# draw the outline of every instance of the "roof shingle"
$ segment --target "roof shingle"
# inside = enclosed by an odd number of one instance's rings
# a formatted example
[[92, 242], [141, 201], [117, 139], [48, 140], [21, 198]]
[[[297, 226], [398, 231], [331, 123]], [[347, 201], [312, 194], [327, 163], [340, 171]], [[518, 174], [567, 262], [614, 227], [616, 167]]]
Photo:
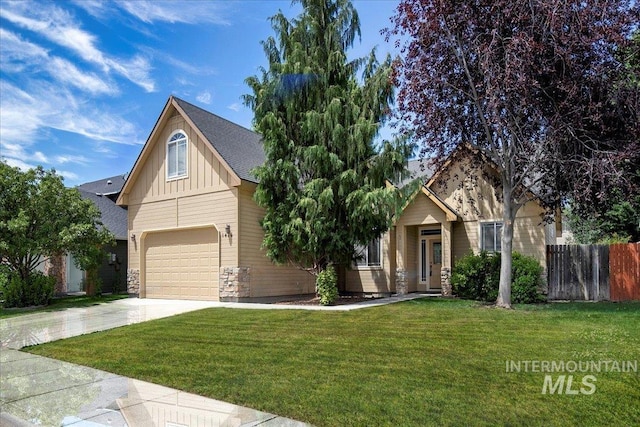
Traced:
[[250, 172], [253, 168], [263, 165], [265, 161], [265, 155], [261, 137], [259, 134], [220, 117], [174, 96], [175, 101], [225, 161], [242, 180], [258, 183], [258, 179]]

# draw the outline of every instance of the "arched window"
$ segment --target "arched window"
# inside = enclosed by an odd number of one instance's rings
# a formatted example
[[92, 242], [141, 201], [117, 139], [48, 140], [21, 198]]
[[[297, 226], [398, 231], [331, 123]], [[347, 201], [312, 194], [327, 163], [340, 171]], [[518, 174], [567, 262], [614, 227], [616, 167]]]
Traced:
[[167, 164], [167, 179], [171, 179], [175, 178], [184, 177], [187, 175], [187, 136], [182, 130], [178, 130], [171, 135], [167, 143], [167, 154], [166, 158]]

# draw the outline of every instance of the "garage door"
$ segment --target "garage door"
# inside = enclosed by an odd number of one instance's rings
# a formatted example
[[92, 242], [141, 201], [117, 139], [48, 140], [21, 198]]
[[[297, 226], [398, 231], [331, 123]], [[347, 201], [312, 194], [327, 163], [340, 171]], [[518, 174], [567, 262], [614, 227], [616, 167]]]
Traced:
[[146, 298], [194, 299], [193, 300], [219, 300], [218, 284], [219, 280], [218, 271], [218, 234], [214, 227], [205, 229], [179, 230], [165, 232], [151, 233], [145, 238], [145, 274]]

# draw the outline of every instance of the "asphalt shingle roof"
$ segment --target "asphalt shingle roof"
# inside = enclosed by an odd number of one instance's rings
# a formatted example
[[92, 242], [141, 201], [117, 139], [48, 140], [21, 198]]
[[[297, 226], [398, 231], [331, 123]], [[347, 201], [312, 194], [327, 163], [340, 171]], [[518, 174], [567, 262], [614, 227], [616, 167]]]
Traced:
[[257, 183], [257, 178], [250, 172], [253, 168], [263, 165], [266, 159], [261, 138], [259, 134], [220, 117], [178, 98], [174, 97], [177, 103], [225, 161], [230, 166], [240, 179]]
[[412, 160], [408, 162], [407, 168], [409, 172], [409, 176], [403, 180], [398, 184], [398, 187], [401, 188], [408, 184], [412, 180], [417, 178], [421, 178], [424, 185], [429, 179], [434, 174], [434, 170], [427, 160], [422, 160], [418, 159], [416, 160]]
[[118, 194], [122, 189], [125, 183], [127, 174], [119, 175], [95, 181], [82, 184], [77, 187], [79, 190], [83, 190], [87, 192], [93, 193], [97, 193], [105, 195]]
[[82, 198], [90, 200], [97, 206], [101, 213], [101, 218], [102, 222], [107, 229], [112, 232], [117, 240], [126, 240], [128, 233], [127, 227], [128, 223], [127, 214], [127, 209], [121, 207], [115, 204], [115, 202], [106, 196], [100, 196], [93, 192], [84, 191], [80, 186], [77, 188]]

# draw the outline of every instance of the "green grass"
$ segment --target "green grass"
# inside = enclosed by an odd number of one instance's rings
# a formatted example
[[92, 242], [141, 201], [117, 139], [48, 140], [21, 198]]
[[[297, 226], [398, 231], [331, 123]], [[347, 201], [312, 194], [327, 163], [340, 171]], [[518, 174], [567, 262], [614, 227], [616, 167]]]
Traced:
[[[506, 361], [561, 361], [640, 360], [640, 303], [576, 303], [522, 306], [511, 312], [482, 306], [466, 301], [425, 299], [349, 312], [209, 309], [29, 348], [30, 352], [78, 363], [323, 426], [532, 425], [640, 425], [640, 373], [596, 373], [596, 392], [591, 395], [541, 394], [545, 373], [506, 372]], [[573, 389], [579, 389], [583, 373], [575, 373]]]
[[9, 308], [11, 309], [0, 308], [0, 318], [4, 318], [46, 311], [57, 311], [75, 307], [85, 307], [110, 302], [119, 299], [127, 298], [127, 295], [104, 295], [102, 296], [91, 297], [83, 296], [68, 296], [56, 298], [53, 298], [48, 306], [21, 308]]

